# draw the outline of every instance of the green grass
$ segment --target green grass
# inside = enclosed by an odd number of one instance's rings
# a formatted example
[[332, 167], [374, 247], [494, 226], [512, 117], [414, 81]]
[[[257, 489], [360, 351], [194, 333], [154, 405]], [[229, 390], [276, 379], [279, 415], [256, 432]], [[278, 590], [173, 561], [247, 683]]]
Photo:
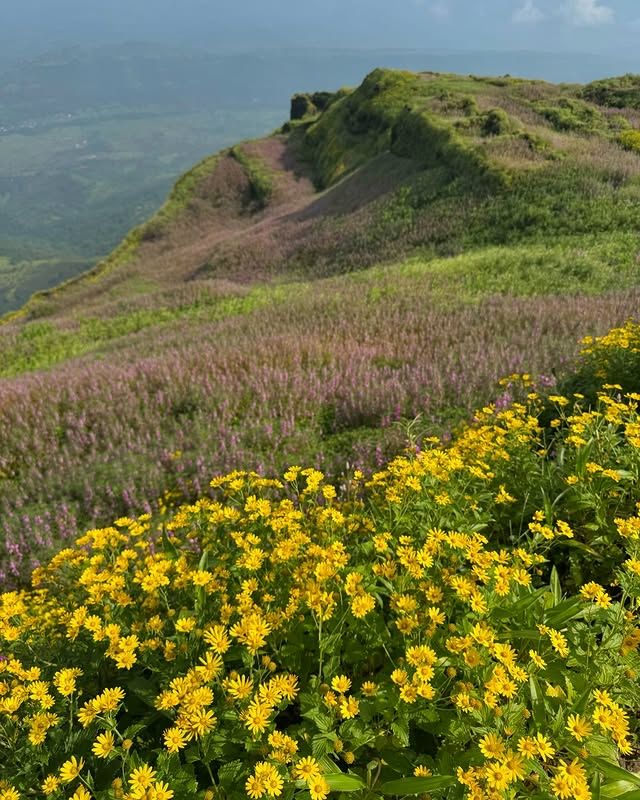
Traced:
[[252, 202], [258, 209], [262, 209], [266, 207], [274, 191], [274, 176], [267, 168], [261, 159], [249, 155], [242, 145], [237, 145], [231, 148], [231, 154], [243, 168], [249, 181]]
[[390, 296], [410, 293], [428, 281], [433, 302], [442, 306], [465, 303], [476, 303], [489, 296], [500, 294], [518, 297], [559, 294], [595, 294], [640, 286], [640, 233], [623, 235], [560, 237], [552, 244], [528, 244], [484, 247], [453, 258], [432, 259], [416, 256], [397, 264], [376, 267], [315, 282], [298, 282], [258, 286], [245, 293], [221, 297], [202, 293], [195, 300], [103, 318], [88, 317], [79, 319], [71, 326], [60, 327], [52, 322], [38, 320], [24, 324], [13, 338], [0, 340], [0, 377], [8, 377], [35, 370], [48, 368], [73, 358], [101, 352], [141, 330], [166, 328], [188, 320], [203, 323], [237, 315], [246, 315], [272, 304], [289, 307], [311, 292], [329, 291], [337, 301], [349, 295], [355, 283], [371, 302], [382, 302]]

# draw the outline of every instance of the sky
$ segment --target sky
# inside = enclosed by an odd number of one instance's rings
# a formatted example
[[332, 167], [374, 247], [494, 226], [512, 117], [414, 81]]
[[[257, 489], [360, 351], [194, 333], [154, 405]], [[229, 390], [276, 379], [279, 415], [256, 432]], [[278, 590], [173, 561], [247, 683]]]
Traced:
[[487, 49], [609, 53], [622, 52], [633, 57], [640, 30], [640, 0], [0, 0], [0, 39], [3, 55], [20, 56], [60, 44], [94, 44], [122, 41], [141, 40], [213, 48], [241, 48], [306, 46], [372, 49], [399, 48], [479, 50]]

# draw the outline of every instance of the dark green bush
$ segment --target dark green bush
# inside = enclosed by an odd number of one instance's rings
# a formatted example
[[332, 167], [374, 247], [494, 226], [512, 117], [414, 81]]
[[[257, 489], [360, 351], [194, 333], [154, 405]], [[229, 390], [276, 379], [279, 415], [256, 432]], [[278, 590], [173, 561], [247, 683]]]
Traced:
[[627, 75], [592, 82], [584, 88], [582, 95], [585, 99], [603, 106], [618, 108], [631, 108], [640, 109], [640, 75], [634, 74], [625, 74]]

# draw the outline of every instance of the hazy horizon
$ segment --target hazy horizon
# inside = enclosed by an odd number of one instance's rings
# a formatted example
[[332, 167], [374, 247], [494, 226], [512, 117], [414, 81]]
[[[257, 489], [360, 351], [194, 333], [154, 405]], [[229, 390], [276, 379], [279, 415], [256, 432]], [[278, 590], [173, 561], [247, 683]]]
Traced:
[[57, 46], [110, 44], [135, 40], [216, 50], [306, 47], [372, 50], [432, 50], [532, 52], [598, 54], [623, 61], [637, 61], [636, 42], [640, 29], [640, 11], [635, 0], [484, 0], [400, 0], [393, 6], [380, 0], [331, 0], [302, 4], [288, 0], [266, 3], [255, 0], [220, 1], [184, 0], [178, 5], [172, 0], [113, 0], [108, 5], [89, 0], [6, 0], [0, 12], [0, 39], [5, 60], [26, 57]]

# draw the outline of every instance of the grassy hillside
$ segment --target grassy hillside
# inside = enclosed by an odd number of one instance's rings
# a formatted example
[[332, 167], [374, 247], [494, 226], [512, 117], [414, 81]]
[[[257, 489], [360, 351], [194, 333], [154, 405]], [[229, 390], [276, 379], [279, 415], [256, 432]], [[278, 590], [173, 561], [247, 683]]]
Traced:
[[633, 144], [640, 125], [637, 81], [629, 77], [584, 87], [522, 80], [376, 70], [355, 90], [343, 90], [267, 139], [246, 141], [203, 161], [179, 181], [159, 214], [132, 231], [118, 249], [86, 275], [37, 296], [0, 326], [0, 508], [4, 529], [4, 580], [18, 580], [43, 552], [75, 536], [80, 528], [137, 511], [201, 493], [211, 475], [238, 468], [274, 471], [303, 460], [342, 480], [357, 468], [368, 471], [425, 434], [446, 435], [475, 408], [498, 395], [497, 380], [512, 372], [534, 372], [543, 385], [553, 384], [573, 360], [580, 336], [599, 334], [639, 313], [640, 299], [640, 153]]

